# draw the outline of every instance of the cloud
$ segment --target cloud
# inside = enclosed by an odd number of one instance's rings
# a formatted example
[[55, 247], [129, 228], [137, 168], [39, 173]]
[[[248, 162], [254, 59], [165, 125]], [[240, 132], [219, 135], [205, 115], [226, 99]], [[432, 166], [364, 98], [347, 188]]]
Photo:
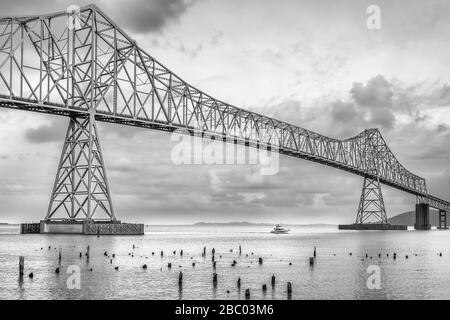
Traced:
[[[119, 0], [101, 0], [96, 2], [96, 5], [125, 30], [130, 32], [143, 33], [155, 31], [159, 31], [171, 21], [175, 21], [194, 4], [196, 0], [129, 0], [125, 1]], [[44, 14], [65, 10], [68, 6], [73, 5], [83, 6], [88, 4], [93, 1], [83, 0], [56, 0], [38, 1], [40, 2], [25, 0], [6, 0], [2, 2], [2, 16], [9, 15]]]
[[67, 119], [59, 118], [54, 117], [49, 124], [40, 125], [36, 128], [30, 128], [25, 131], [25, 136], [26, 140], [32, 143], [45, 143], [57, 141], [60, 142], [64, 139], [64, 134], [67, 129], [68, 123]]
[[105, 8], [105, 12], [113, 18], [118, 23], [126, 29], [138, 33], [143, 33], [155, 31], [159, 31], [171, 21], [177, 21], [181, 15], [187, 11], [189, 7], [193, 5], [195, 1], [179, 0], [129, 0], [125, 2], [121, 1], [109, 1], [103, 0], [100, 7]]

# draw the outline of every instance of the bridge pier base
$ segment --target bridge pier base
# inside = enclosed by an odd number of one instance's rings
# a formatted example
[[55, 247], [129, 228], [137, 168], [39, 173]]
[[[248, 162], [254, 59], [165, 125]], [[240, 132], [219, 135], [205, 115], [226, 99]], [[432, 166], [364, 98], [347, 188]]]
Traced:
[[416, 206], [415, 211], [415, 215], [416, 219], [414, 227], [417, 230], [430, 230], [431, 226], [429, 216], [429, 204], [425, 203], [417, 203]]
[[447, 222], [447, 212], [444, 210], [439, 210], [439, 224], [438, 229], [448, 229]]

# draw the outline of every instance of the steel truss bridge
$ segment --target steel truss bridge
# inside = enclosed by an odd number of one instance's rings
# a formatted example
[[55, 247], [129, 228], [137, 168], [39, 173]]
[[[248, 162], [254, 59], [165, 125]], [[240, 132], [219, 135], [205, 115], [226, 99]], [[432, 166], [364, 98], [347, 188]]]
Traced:
[[66, 116], [70, 119], [50, 201], [46, 220], [68, 219], [73, 220], [95, 219], [102, 214], [111, 220], [116, 220], [96, 127], [97, 121], [161, 130], [170, 132], [181, 129], [187, 134], [264, 149], [334, 167], [363, 177], [364, 181], [356, 223], [370, 222], [388, 223], [380, 183], [417, 196], [417, 201], [446, 212], [450, 210], [450, 203], [428, 194], [425, 179], [414, 174], [404, 167], [389, 148], [378, 129], [367, 129], [356, 136], [343, 140], [333, 139], [288, 123], [236, 107], [216, 99], [187, 83], [145, 51], [104, 13], [95, 4], [83, 7], [45, 15], [6, 17], [0, 19], [0, 107]]

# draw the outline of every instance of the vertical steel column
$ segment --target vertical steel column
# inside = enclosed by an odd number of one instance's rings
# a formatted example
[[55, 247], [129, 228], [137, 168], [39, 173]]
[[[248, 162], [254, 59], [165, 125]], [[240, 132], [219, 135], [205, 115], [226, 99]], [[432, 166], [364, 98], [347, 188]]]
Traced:
[[444, 210], [439, 210], [439, 229], [448, 229], [447, 224], [447, 212]]

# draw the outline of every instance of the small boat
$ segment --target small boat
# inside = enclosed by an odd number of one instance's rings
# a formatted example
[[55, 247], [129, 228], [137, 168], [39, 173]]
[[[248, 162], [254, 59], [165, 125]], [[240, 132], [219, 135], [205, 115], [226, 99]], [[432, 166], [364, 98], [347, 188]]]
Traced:
[[269, 232], [276, 234], [285, 234], [289, 232], [290, 230], [283, 227], [281, 226], [283, 225], [278, 224]]

